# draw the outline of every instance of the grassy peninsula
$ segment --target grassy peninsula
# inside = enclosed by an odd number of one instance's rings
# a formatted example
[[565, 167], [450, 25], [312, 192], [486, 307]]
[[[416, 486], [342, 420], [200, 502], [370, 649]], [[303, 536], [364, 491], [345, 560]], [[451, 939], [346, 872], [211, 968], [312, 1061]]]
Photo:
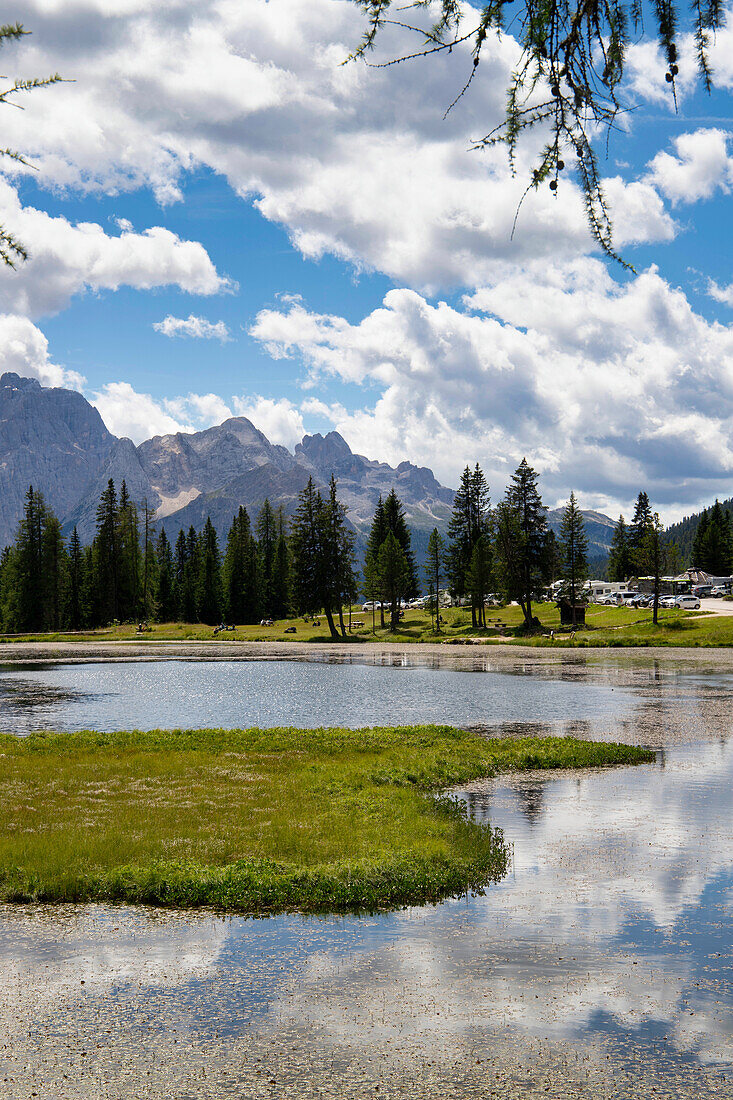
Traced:
[[481, 887], [506, 873], [508, 852], [500, 833], [470, 819], [456, 803], [433, 793], [454, 784], [508, 770], [597, 766], [648, 761], [653, 755], [637, 748], [565, 738], [488, 740], [449, 726], [393, 728], [157, 731], [113, 733], [36, 734], [24, 739], [0, 736], [0, 900], [13, 902], [112, 901], [182, 907], [206, 906], [251, 913], [372, 909], [433, 901]]

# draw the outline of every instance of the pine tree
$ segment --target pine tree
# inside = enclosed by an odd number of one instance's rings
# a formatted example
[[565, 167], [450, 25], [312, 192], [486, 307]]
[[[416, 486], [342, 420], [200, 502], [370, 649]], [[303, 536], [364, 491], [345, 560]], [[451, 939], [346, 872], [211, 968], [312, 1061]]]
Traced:
[[152, 618], [155, 611], [155, 597], [157, 582], [158, 559], [153, 539], [153, 522], [155, 510], [150, 507], [146, 497], [142, 505], [142, 556], [140, 590], [140, 600], [142, 616], [145, 620]]
[[637, 573], [644, 573], [640, 560], [645, 554], [644, 549], [648, 532], [653, 525], [653, 517], [649, 498], [646, 492], [641, 491], [638, 495], [635, 507], [634, 514], [628, 535], [630, 568]]
[[172, 549], [164, 528], [161, 528], [155, 548], [156, 562], [155, 617], [158, 622], [170, 622], [174, 620], [176, 615], [176, 571]]
[[722, 507], [717, 498], [712, 508], [700, 517], [693, 544], [693, 564], [714, 576], [726, 576], [730, 574], [733, 545], [733, 534], [730, 513]]
[[42, 494], [30, 486], [26, 496], [24, 514], [20, 524], [15, 546], [15, 586], [14, 613], [8, 612], [13, 631], [42, 631], [44, 623], [43, 535], [45, 516], [45, 504]]
[[272, 603], [269, 616], [274, 619], [282, 619], [287, 617], [290, 611], [290, 558], [284, 516], [281, 507], [278, 514], [278, 536], [276, 544], [273, 578]]
[[188, 558], [188, 550], [186, 536], [182, 528], [176, 540], [174, 552], [174, 576], [175, 616], [177, 621], [186, 621], [185, 608], [185, 586], [186, 566]]
[[384, 517], [387, 529], [394, 535], [403, 551], [407, 565], [409, 577], [404, 595], [409, 598], [417, 596], [419, 592], [419, 585], [414, 556], [411, 546], [411, 538], [409, 529], [406, 522], [402, 505], [393, 487], [384, 503]]
[[617, 582], [627, 581], [631, 574], [631, 553], [629, 543], [629, 532], [622, 514], [615, 526], [609, 557], [608, 570], [609, 580]]
[[390, 609], [390, 631], [396, 631], [399, 623], [399, 614], [400, 602], [408, 593], [412, 580], [409, 558], [391, 530], [380, 548], [377, 563], [380, 579], [380, 585]]
[[63, 601], [67, 564], [66, 553], [60, 523], [56, 516], [44, 509], [42, 537], [42, 597], [43, 601], [42, 618], [42, 630], [58, 630], [62, 627]]
[[70, 538], [69, 548], [67, 615], [69, 625], [72, 630], [79, 630], [85, 622], [84, 603], [84, 589], [85, 585], [84, 568], [84, 556], [79, 535], [75, 525]]
[[321, 531], [320, 524], [323, 502], [310, 477], [307, 484], [300, 494], [298, 507], [293, 517], [291, 528], [290, 545], [292, 560], [292, 596], [297, 613], [315, 615], [323, 609], [321, 585]]
[[229, 622], [246, 624], [256, 622], [260, 619], [261, 589], [260, 576], [261, 561], [256, 543], [252, 534], [249, 516], [245, 508], [240, 506], [229, 530], [223, 568], [224, 600]]
[[471, 594], [472, 606], [475, 610], [475, 621], [477, 628], [486, 629], [486, 617], [485, 613], [486, 599], [491, 584], [492, 564], [491, 544], [489, 537], [486, 533], [474, 545], [466, 576], [467, 591]]
[[446, 553], [445, 543], [437, 528], [434, 528], [429, 538], [425, 571], [429, 592], [435, 608], [435, 629], [437, 633], [441, 633], [440, 599], [441, 582], [444, 572]]
[[223, 596], [221, 574], [221, 558], [216, 531], [208, 516], [200, 540], [198, 559], [198, 573], [196, 589], [198, 621], [211, 625], [221, 623], [223, 615]]
[[325, 511], [326, 534], [324, 570], [332, 590], [342, 636], [347, 636], [343, 616], [343, 605], [348, 601], [350, 605], [356, 597], [358, 591], [354, 566], [354, 534], [346, 527], [346, 508], [338, 499], [335, 479], [332, 474], [329, 486], [329, 496]]
[[102, 494], [96, 513], [97, 531], [94, 542], [96, 613], [95, 617], [98, 622], [105, 624], [119, 619], [118, 583], [119, 579], [119, 522], [117, 496], [113, 480], [110, 479], [106, 488]]
[[199, 621], [198, 600], [199, 593], [198, 588], [200, 569], [200, 540], [195, 529], [191, 524], [187, 533], [185, 541], [186, 554], [179, 603], [182, 613], [182, 621], [191, 623]]
[[[547, 542], [548, 534], [546, 512], [537, 487], [538, 475], [524, 458], [512, 477], [510, 486], [507, 488], [505, 502], [516, 518], [516, 528], [505, 527], [505, 536], [514, 530], [518, 538], [518, 544], [510, 556], [512, 567], [520, 572], [512, 578], [511, 585], [522, 608], [526, 627], [533, 627], [532, 599], [546, 581], [548, 570]], [[504, 573], [509, 568], [510, 560], [504, 560]], [[508, 548], [503, 545], [502, 552], [508, 553]]]
[[[456, 597], [463, 598], [469, 591], [467, 577], [474, 548], [479, 540], [489, 533], [490, 505], [489, 493], [483, 472], [477, 462], [473, 470], [466, 466], [461, 477], [461, 482], [454, 498], [454, 506], [448, 529], [449, 545], [449, 579], [451, 590]], [[476, 603], [472, 602], [472, 626], [480, 625]]]
[[563, 582], [561, 593], [570, 601], [573, 628], [577, 628], [576, 604], [582, 593], [583, 586], [588, 577], [588, 569], [587, 554], [588, 544], [583, 516], [577, 504], [574, 492], [572, 492], [563, 514], [561, 525], [560, 538], [563, 566], [562, 578]]
[[661, 578], [665, 565], [666, 548], [662, 541], [664, 530], [658, 515], [654, 512], [644, 530], [642, 543], [637, 555], [640, 573], [652, 577], [654, 598], [653, 607], [653, 624], [658, 624], [658, 613]]
[[117, 586], [118, 618], [122, 621], [131, 621], [139, 618], [141, 610], [140, 603], [140, 579], [141, 563], [139, 529], [137, 510], [129, 495], [125, 480], [121, 484], [117, 516], [117, 539], [118, 553]]
[[[369, 577], [370, 590], [375, 590], [378, 586], [378, 560], [379, 552], [389, 530], [386, 519], [382, 495], [380, 494], [375, 510], [366, 547], [364, 575]], [[380, 624], [383, 629], [385, 625], [384, 616], [384, 608], [380, 597]]]
[[257, 518], [256, 529], [261, 574], [260, 585], [260, 592], [263, 611], [268, 618], [275, 618], [274, 608], [275, 566], [278, 532], [276, 517], [268, 499], [266, 497]]

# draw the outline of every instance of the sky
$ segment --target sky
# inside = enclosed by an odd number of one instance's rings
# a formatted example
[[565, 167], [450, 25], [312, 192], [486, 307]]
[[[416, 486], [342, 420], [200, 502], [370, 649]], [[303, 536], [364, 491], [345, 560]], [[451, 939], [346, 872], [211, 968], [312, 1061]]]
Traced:
[[[582, 506], [627, 516], [641, 488], [668, 522], [733, 492], [733, 272], [731, 268], [733, 30], [721, 29], [711, 50], [716, 88], [711, 96], [699, 89], [690, 35], [679, 35], [678, 111], [664, 81], [665, 65], [653, 42], [641, 39], [628, 50], [624, 125], [599, 146], [618, 247], [635, 272], [603, 259], [590, 238], [571, 161], [555, 195], [545, 186], [526, 197], [512, 238], [512, 224], [533, 163], [538, 138], [523, 142], [513, 177], [503, 148], [475, 152], [471, 144], [502, 120], [508, 76], [519, 54], [511, 34], [488, 41], [469, 94], [443, 118], [472, 67], [468, 50], [384, 68], [344, 62], [361, 38], [364, 15], [347, 0], [69, 0], [20, 0], [5, 14], [32, 34], [2, 51], [0, 70], [11, 78], [61, 74], [67, 81], [23, 97], [21, 110], [1, 105], [4, 146], [24, 151], [33, 168], [0, 160], [0, 221], [25, 243], [31, 258], [14, 271], [0, 269], [0, 368], [79, 390], [98, 408], [110, 430], [139, 442], [154, 435], [199, 430], [233, 415], [247, 415], [272, 441], [293, 448], [306, 432], [338, 430], [356, 452], [395, 464], [405, 459], [430, 467], [444, 484], [456, 486], [465, 463], [481, 463], [496, 501], [523, 456], [537, 468], [545, 503], [556, 507], [574, 490]], [[398, 56], [415, 44], [399, 29], [386, 36], [378, 60]]]

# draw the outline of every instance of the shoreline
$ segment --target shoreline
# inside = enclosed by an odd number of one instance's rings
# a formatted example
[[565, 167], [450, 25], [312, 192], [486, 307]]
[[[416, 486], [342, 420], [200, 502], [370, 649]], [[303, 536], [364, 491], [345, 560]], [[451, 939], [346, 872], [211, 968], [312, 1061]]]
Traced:
[[480, 661], [525, 662], [529, 659], [550, 665], [559, 664], [617, 663], [620, 659], [643, 663], [654, 661], [695, 663], [701, 661], [733, 668], [733, 651], [730, 647], [636, 646], [569, 648], [481, 642], [470, 645], [449, 645], [445, 643], [377, 642], [326, 642], [179, 640], [152, 640], [61, 642], [56, 641], [0, 642], [0, 665], [36, 663], [84, 663], [101, 661], [176, 660], [335, 660], [350, 658], [358, 662], [384, 659], [392, 663], [400, 658], [411, 664], [429, 663], [438, 667], [459, 667]]

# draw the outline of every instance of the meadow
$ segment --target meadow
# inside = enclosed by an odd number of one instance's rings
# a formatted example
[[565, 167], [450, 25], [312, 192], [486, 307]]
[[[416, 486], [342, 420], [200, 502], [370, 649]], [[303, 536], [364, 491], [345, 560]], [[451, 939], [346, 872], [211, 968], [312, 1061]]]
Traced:
[[[703, 605], [699, 612], [660, 608], [658, 625], [653, 624], [651, 610], [593, 605], [586, 610], [586, 625], [575, 632], [560, 626], [559, 610], [554, 603], [540, 603], [533, 607], [543, 627], [543, 633], [528, 637], [522, 633], [522, 609], [515, 605], [487, 609], [487, 630], [472, 628], [470, 610], [463, 608], [443, 608], [441, 632], [437, 633], [428, 611], [407, 610], [396, 633], [381, 627], [378, 613], [372, 629], [372, 615], [355, 607], [352, 613], [352, 628], [346, 640], [356, 643], [368, 641], [414, 643], [459, 642], [466, 640], [553, 647], [733, 646], [733, 616], [706, 614]], [[57, 641], [210, 641], [215, 637], [218, 642], [245, 641], [331, 642], [324, 616], [316, 620], [300, 618], [278, 620], [271, 626], [237, 625], [235, 630], [216, 633], [214, 628], [205, 624], [157, 623], [141, 634], [136, 623], [125, 623], [101, 629], [68, 633], [1, 635], [0, 640], [7, 642]], [[348, 627], [348, 611], [344, 619]]]
[[485, 886], [507, 873], [509, 853], [500, 833], [470, 817], [462, 804], [439, 793], [449, 786], [511, 770], [595, 767], [649, 761], [654, 755], [638, 748], [566, 738], [489, 739], [444, 725], [400, 728], [225, 730], [40, 733], [24, 738], [0, 736], [0, 900], [7, 902], [127, 902], [179, 907], [205, 906], [261, 914], [286, 910], [318, 911], [369, 910], [436, 901]]

